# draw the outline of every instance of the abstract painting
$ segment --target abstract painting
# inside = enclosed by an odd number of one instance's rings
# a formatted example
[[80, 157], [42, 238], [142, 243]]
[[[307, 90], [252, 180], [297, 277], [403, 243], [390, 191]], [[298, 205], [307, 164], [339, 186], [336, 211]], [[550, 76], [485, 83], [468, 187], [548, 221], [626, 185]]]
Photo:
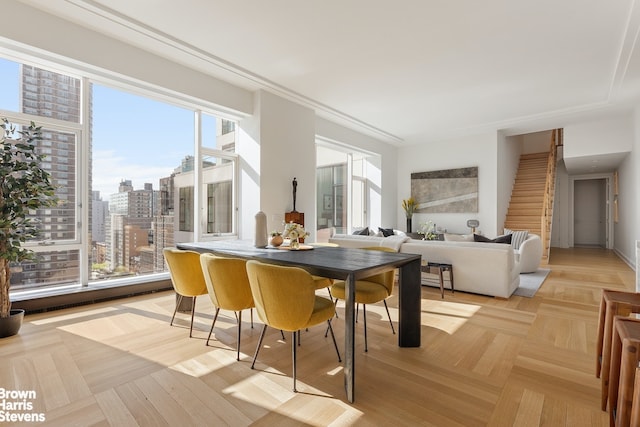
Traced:
[[464, 168], [414, 173], [411, 174], [411, 195], [418, 203], [416, 213], [478, 213], [478, 167]]

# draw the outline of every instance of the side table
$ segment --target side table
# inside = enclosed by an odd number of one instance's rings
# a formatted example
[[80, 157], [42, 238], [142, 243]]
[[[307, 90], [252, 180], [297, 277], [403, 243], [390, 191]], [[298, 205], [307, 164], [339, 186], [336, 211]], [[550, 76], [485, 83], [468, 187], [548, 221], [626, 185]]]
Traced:
[[635, 379], [636, 369], [640, 360], [640, 320], [616, 315], [614, 319], [609, 385], [609, 407], [610, 425], [621, 426], [629, 426], [632, 412]]
[[454, 292], [454, 284], [453, 269], [452, 264], [442, 263], [429, 262], [425, 265], [421, 265], [421, 271], [430, 274], [438, 274], [439, 278], [439, 282], [441, 293], [441, 298], [444, 299], [444, 279], [443, 272], [449, 272], [449, 278], [451, 289], [452, 295]]
[[640, 312], [640, 293], [627, 292], [605, 289], [602, 291], [600, 304], [596, 358], [596, 376], [601, 377], [601, 409], [605, 411], [607, 406], [611, 357], [611, 349], [613, 333], [614, 316], [628, 316], [632, 313], [636, 313]]

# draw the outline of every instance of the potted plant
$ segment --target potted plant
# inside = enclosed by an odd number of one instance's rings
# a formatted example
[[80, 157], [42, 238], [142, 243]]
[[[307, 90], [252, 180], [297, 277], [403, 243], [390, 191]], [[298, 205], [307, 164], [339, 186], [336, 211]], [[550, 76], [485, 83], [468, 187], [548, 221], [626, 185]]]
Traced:
[[36, 142], [42, 139], [41, 128], [32, 123], [18, 131], [6, 118], [2, 118], [0, 125], [2, 129], [0, 160], [0, 338], [15, 335], [19, 331], [25, 310], [11, 310], [10, 289], [11, 264], [34, 258], [34, 253], [30, 249], [23, 247], [23, 243], [38, 236], [37, 221], [32, 215], [35, 210], [56, 205], [55, 188], [52, 184], [50, 174], [41, 165], [44, 155], [36, 153]]
[[270, 245], [274, 247], [278, 247], [283, 244], [283, 240], [282, 233], [276, 230], [273, 230], [270, 234]]

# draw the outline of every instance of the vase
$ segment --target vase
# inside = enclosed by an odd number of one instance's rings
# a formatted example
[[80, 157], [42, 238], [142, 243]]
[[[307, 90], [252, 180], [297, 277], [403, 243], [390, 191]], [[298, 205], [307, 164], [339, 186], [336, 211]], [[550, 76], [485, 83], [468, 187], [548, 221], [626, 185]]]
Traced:
[[283, 242], [283, 237], [280, 235], [275, 235], [271, 237], [270, 241], [270, 245], [274, 247], [279, 247]]
[[290, 241], [290, 249], [293, 250], [299, 250], [300, 247], [299, 240], [298, 238], [292, 238]]
[[25, 310], [21, 309], [11, 309], [10, 312], [10, 316], [6, 318], [0, 318], [0, 338], [10, 337], [16, 335], [19, 331], [22, 325], [25, 312]]
[[409, 217], [406, 219], [407, 233], [411, 233], [412, 231], [412, 218]]

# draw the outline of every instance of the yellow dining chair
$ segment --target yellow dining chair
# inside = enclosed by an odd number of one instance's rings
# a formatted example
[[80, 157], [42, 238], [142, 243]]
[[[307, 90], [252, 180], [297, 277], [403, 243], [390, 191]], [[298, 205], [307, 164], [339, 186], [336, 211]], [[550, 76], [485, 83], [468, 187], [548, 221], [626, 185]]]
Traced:
[[237, 258], [227, 258], [205, 253], [200, 256], [200, 261], [208, 293], [212, 302], [216, 309], [211, 328], [206, 344], [208, 346], [220, 309], [234, 311], [238, 322], [237, 331], [237, 359], [239, 361], [241, 332], [242, 310], [251, 309], [255, 306], [253, 300], [246, 269], [246, 260]]
[[[395, 280], [395, 270], [393, 269], [375, 275], [364, 278], [355, 282], [355, 303], [363, 305], [364, 334], [365, 340], [365, 352], [368, 352], [366, 313], [366, 304], [373, 304], [381, 301], [383, 302], [387, 313], [393, 334], [395, 334], [395, 331], [386, 302], [386, 299], [392, 294]], [[332, 295], [336, 298], [336, 303], [338, 299], [346, 300], [345, 281], [336, 281], [331, 288]], [[362, 249], [390, 252], [396, 252], [395, 250], [385, 247], [368, 247]]]
[[293, 391], [297, 393], [296, 384], [296, 347], [297, 331], [326, 321], [338, 356], [338, 361], [342, 361], [340, 355], [330, 321], [333, 316], [335, 308], [331, 300], [316, 295], [314, 281], [311, 275], [301, 268], [280, 266], [261, 263], [257, 261], [247, 261], [247, 270], [250, 284], [257, 312], [260, 318], [265, 324], [261, 333], [251, 368], [254, 369], [255, 364], [267, 326], [292, 332], [293, 386]]
[[200, 253], [193, 251], [182, 250], [175, 248], [164, 248], [163, 253], [168, 266], [172, 283], [175, 291], [179, 296], [170, 324], [172, 325], [178, 308], [182, 301], [183, 297], [192, 297], [191, 317], [189, 337], [192, 337], [192, 332], [196, 301], [197, 296], [208, 294], [200, 262]]

